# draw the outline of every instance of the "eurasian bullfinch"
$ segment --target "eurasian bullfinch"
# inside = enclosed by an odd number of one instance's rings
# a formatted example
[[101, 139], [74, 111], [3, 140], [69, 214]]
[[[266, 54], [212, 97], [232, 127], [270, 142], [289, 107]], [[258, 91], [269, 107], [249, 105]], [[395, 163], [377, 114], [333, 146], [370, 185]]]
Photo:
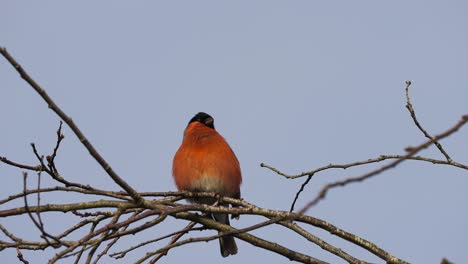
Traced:
[[[205, 113], [201, 112], [193, 117], [189, 122], [184, 132], [182, 143], [175, 155], [173, 161], [173, 176], [178, 189], [193, 192], [214, 192], [222, 196], [236, 198], [240, 198], [240, 186], [242, 181], [240, 165], [236, 156], [231, 148], [223, 137], [215, 130], [213, 117]], [[233, 235], [227, 235], [219, 238], [221, 255], [225, 257], [236, 254], [238, 250]], [[227, 214], [221, 214], [215, 213], [211, 216], [218, 222], [229, 225], [229, 218]], [[193, 202], [207, 204], [212, 204], [217, 201], [212, 198], [204, 198], [202, 199], [194, 199]]]

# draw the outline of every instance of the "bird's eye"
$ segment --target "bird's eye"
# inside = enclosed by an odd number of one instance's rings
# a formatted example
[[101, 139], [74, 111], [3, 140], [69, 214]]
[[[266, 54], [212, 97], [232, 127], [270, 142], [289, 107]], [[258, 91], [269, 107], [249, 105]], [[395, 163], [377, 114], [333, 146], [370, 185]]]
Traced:
[[208, 125], [211, 124], [213, 124], [213, 119], [211, 118], [207, 118], [204, 123]]
[[213, 128], [213, 124], [214, 122], [213, 118], [209, 117], [210, 118], [206, 118], [203, 123], [207, 126]]

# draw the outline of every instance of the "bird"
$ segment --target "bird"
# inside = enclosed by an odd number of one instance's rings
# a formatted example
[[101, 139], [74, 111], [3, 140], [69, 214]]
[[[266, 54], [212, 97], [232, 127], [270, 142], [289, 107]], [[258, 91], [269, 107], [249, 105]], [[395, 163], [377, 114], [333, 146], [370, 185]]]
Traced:
[[[227, 142], [217, 131], [214, 126], [214, 118], [208, 114], [203, 112], [199, 112], [190, 120], [184, 131], [182, 143], [174, 155], [172, 173], [177, 187], [179, 191], [202, 192], [213, 192], [225, 197], [237, 198], [241, 197], [240, 187], [242, 182], [242, 176], [239, 162], [235, 154]], [[219, 238], [221, 256], [225, 257], [237, 254], [238, 250], [236, 243], [232, 235], [226, 235]], [[219, 222], [225, 224], [230, 225], [228, 214], [214, 213], [209, 216]], [[189, 201], [196, 203], [213, 205], [218, 199], [213, 198], [196, 198]]]

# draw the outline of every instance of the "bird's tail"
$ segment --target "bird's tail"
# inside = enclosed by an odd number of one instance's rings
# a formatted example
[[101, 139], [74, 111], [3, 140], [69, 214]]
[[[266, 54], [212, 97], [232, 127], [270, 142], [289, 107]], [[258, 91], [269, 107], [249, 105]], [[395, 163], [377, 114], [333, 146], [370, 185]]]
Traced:
[[[234, 239], [234, 236], [230, 235], [227, 235], [219, 238], [221, 255], [224, 257], [237, 254], [238, 250], [236, 243]], [[214, 219], [219, 222], [225, 224], [230, 225], [229, 218], [227, 214], [213, 214]]]

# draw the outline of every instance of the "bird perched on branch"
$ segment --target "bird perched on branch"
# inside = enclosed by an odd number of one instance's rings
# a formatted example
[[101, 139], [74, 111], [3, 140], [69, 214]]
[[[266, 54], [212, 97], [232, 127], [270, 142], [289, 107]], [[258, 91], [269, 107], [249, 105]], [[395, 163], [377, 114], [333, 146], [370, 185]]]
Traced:
[[[184, 132], [183, 141], [175, 155], [173, 161], [173, 176], [176, 184], [179, 190], [195, 192], [214, 192], [222, 196], [236, 198], [240, 198], [240, 187], [242, 179], [239, 162], [231, 148], [223, 137], [214, 129], [214, 118], [205, 113], [201, 112], [193, 117], [189, 122]], [[238, 250], [233, 235], [227, 235], [219, 238], [221, 255], [225, 257], [236, 254]], [[212, 216], [218, 222], [229, 225], [229, 218], [227, 214], [214, 213]], [[192, 202], [207, 204], [213, 204], [217, 200], [213, 198], [197, 198]]]

